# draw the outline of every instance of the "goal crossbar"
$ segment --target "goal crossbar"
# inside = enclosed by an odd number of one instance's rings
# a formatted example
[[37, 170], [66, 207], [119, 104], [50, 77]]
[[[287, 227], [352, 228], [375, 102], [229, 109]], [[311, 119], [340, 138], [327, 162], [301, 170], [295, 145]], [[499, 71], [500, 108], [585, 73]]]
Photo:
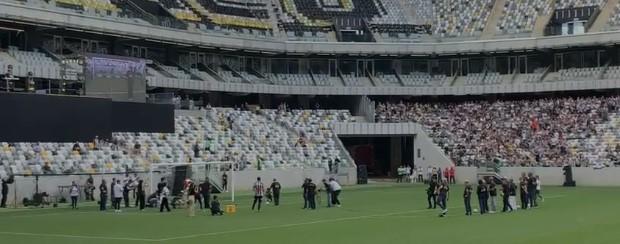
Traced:
[[227, 181], [230, 183], [231, 193], [231, 201], [235, 203], [235, 180], [234, 176], [235, 172], [233, 169], [233, 162], [225, 161], [215, 161], [213, 162], [202, 162], [180, 163], [155, 163], [150, 165], [149, 170], [149, 174], [150, 182], [149, 186], [152, 193], [153, 191], [153, 187], [154, 183], [153, 174], [154, 170], [160, 167], [169, 167], [186, 166], [190, 167], [195, 166], [220, 165], [229, 165], [228, 170], [223, 172], [229, 172], [230, 179]]

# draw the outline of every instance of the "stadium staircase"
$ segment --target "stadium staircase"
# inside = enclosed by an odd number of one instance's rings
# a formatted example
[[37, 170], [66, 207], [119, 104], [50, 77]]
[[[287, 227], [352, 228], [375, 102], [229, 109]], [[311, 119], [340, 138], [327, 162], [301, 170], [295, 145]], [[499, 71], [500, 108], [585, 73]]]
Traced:
[[491, 168], [487, 168], [485, 167], [483, 168], [479, 168], [478, 172], [477, 173], [477, 179], [480, 179], [489, 178], [493, 179], [496, 184], [501, 184], [504, 177], [499, 174], [499, 172], [495, 172], [495, 170]]
[[597, 17], [595, 21], [587, 31], [588, 32], [597, 32], [604, 31], [604, 29], [608, 26], [609, 20], [611, 16], [615, 12], [617, 4], [618, 4], [619, 0], [607, 0], [603, 6], [602, 5], [601, 10]]
[[495, 36], [497, 28], [498, 23], [501, 17], [504, 15], [503, 10], [506, 3], [506, 0], [495, 0], [495, 2], [492, 10], [481, 36], [482, 39], [489, 39]]
[[211, 193], [220, 193], [224, 192], [224, 190], [220, 181], [219, 180], [222, 176], [222, 172], [218, 170], [208, 170], [207, 177], [208, 175], [209, 182], [212, 187]]
[[541, 37], [545, 35], [545, 30], [547, 25], [550, 21], [555, 11], [555, 4], [551, 4], [551, 8], [547, 14], [543, 14], [541, 13], [536, 20], [533, 31], [532, 36], [533, 37]]

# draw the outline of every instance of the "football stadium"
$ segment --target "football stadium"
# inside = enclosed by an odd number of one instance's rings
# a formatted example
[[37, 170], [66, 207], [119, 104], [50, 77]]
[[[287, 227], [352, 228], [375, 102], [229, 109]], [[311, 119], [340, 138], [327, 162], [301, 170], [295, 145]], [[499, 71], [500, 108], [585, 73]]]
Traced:
[[524, 243], [619, 244], [620, 204], [620, 0], [0, 0], [0, 243], [100, 244], [185, 243], [271, 243], [275, 244], [354, 243]]

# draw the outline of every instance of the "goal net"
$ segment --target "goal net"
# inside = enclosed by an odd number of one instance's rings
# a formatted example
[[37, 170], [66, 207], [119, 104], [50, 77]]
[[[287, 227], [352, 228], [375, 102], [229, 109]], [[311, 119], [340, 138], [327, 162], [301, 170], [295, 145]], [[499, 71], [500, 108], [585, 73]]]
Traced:
[[[229, 201], [234, 203], [235, 199], [234, 172], [233, 170], [233, 162], [220, 161], [216, 162], [203, 162], [181, 163], [163, 163], [151, 164], [148, 175], [148, 179], [150, 192], [156, 192], [158, 183], [163, 180], [167, 185], [173, 195], [180, 197], [183, 195], [184, 182], [189, 179], [197, 185], [202, 185], [206, 182], [210, 183], [211, 194], [217, 194], [220, 201], [225, 202]], [[207, 199], [209, 202], [211, 199]]]

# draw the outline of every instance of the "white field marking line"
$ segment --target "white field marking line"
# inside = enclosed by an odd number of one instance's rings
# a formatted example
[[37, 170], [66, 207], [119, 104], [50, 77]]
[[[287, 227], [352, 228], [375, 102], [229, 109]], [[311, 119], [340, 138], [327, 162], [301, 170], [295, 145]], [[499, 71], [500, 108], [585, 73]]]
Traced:
[[95, 236], [76, 235], [56, 234], [33, 233], [17, 232], [0, 232], [0, 235], [5, 235], [26, 236], [43, 237], [62, 238], [85, 239], [94, 239], [107, 240], [130, 241], [155, 242], [159, 240], [155, 239], [133, 238], [117, 237]]
[[401, 214], [425, 212], [436, 211], [435, 209], [420, 209], [416, 210], [413, 210], [396, 212], [380, 214], [357, 216], [340, 218], [320, 220], [298, 223], [287, 224], [258, 227], [248, 228], [235, 230], [216, 232], [200, 234], [189, 235], [173, 237], [169, 238], [158, 239], [158, 241], [167, 241], [183, 239], [189, 239], [199, 237], [211, 236], [236, 233], [256, 231], [271, 229], [285, 228], [292, 227], [308, 225], [326, 223], [346, 221], [372, 218], [392, 216]]
[[565, 195], [553, 195], [555, 196], [544, 197], [543, 195], [543, 199], [553, 199], [565, 197]]
[[[439, 211], [436, 209], [418, 209], [420, 210], [415, 210], [396, 212], [383, 214], [379, 214], [360, 216], [349, 217], [332, 219], [313, 221], [300, 223], [277, 225], [261, 227], [256, 227], [236, 230], [216, 232], [175, 237], [159, 239], [158, 241], [166, 241], [182, 239], [189, 239], [197, 237], [211, 236], [218, 235], [238, 233], [244, 232], [257, 231], [269, 229], [274, 229], [291, 227], [307, 225], [323, 223], [327, 223], [345, 221], [372, 218], [387, 217], [402, 214]], [[564, 197], [566, 195], [558, 195], [546, 197], [551, 199]], [[397, 217], [407, 217], [411, 218], [416, 217], [422, 217], [424, 216], [408, 215], [403, 216], [394, 216]], [[462, 209], [465, 207], [450, 207], [448, 209]]]
[[[126, 241], [158, 242], [206, 236], [210, 236], [246, 232], [291, 227], [315, 224], [335, 222], [373, 218], [387, 217], [416, 218], [424, 217], [425, 216], [414, 215], [396, 216], [394, 215], [438, 211], [435, 209], [420, 209], [415, 210], [403, 211], [390, 213], [359, 216], [322, 220], [299, 223], [250, 228], [235, 230], [192, 235], [158, 239], [135, 238], [115, 237], [93, 236], [78, 235], [56, 234], [29, 233], [19, 232], [0, 232], [0, 235], [13, 235], [24, 236], [47, 237], [83, 239], [119, 240]], [[564, 195], [557, 195], [545, 197], [549, 199], [566, 197]], [[28, 215], [33, 217], [42, 216], [46, 216], [41, 214], [42, 215]], [[85, 213], [90, 214], [96, 212], [76, 212], [79, 213]], [[463, 207], [452, 207], [451, 209], [460, 209]], [[63, 213], [53, 213], [56, 214], [65, 214]]]

